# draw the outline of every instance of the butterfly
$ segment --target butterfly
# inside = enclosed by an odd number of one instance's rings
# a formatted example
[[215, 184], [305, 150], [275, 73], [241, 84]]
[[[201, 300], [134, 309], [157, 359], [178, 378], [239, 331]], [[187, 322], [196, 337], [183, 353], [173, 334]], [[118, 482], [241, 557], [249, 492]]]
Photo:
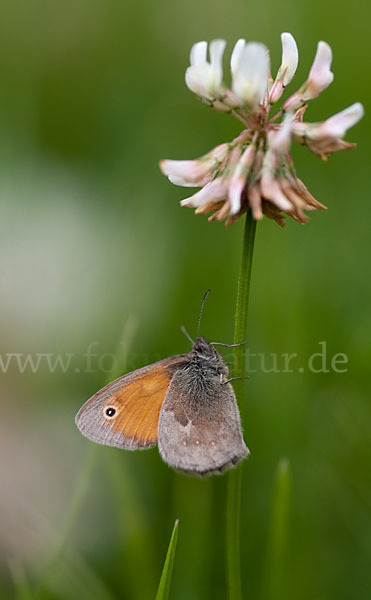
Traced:
[[165, 462], [175, 469], [189, 474], [204, 475], [222, 472], [248, 455], [249, 451], [243, 439], [239, 412], [233, 388], [228, 377], [228, 368], [222, 357], [214, 347], [217, 343], [210, 342], [198, 335], [203, 306], [208, 293], [203, 298], [196, 338], [190, 352], [169, 357], [122, 376], [107, 385], [91, 397], [77, 413], [75, 421], [81, 433], [94, 442], [127, 450], [134, 450], [153, 447], [157, 442], [160, 455]]

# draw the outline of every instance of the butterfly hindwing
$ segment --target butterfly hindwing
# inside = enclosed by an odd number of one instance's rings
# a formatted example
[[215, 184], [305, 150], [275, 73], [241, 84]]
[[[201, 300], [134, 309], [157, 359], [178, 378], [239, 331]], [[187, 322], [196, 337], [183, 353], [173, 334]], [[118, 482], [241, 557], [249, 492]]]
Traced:
[[84, 404], [76, 416], [76, 424], [83, 435], [97, 443], [133, 450], [152, 446], [157, 442], [158, 432], [158, 424], [161, 407], [174, 374], [179, 367], [184, 363], [185, 355], [176, 355], [122, 376], [99, 391]]
[[161, 408], [159, 423], [159, 432], [158, 447], [163, 460], [175, 469], [190, 473], [195, 473], [203, 475], [215, 472], [220, 472], [234, 464], [243, 457], [248, 455], [249, 451], [243, 440], [239, 413], [233, 388], [229, 383], [221, 383], [217, 377], [209, 388], [199, 389], [190, 389], [189, 381], [184, 371], [180, 370], [174, 375]]

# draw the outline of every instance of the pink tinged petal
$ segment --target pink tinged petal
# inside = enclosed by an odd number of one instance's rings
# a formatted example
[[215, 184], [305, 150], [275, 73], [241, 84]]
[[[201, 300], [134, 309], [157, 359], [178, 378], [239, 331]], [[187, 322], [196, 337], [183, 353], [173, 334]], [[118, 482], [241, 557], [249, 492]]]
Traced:
[[326, 42], [320, 41], [318, 44], [315, 58], [308, 77], [306, 88], [303, 94], [303, 98], [304, 102], [316, 97], [333, 82], [334, 76], [330, 69], [332, 61], [332, 51], [330, 46]]
[[164, 160], [160, 162], [160, 169], [168, 178], [170, 182], [176, 185], [186, 187], [200, 187], [209, 182], [212, 177], [213, 170], [210, 166], [210, 163], [194, 160], [186, 161]]
[[219, 145], [213, 149], [207, 154], [196, 160], [160, 160], [160, 169], [169, 179], [173, 184], [187, 187], [197, 187], [202, 186], [209, 182], [215, 172], [226, 159], [230, 151], [228, 144], [224, 143]]
[[262, 220], [263, 216], [262, 205], [262, 200], [259, 188], [258, 186], [254, 186], [248, 190], [248, 202], [255, 220]]
[[314, 211], [314, 209], [327, 210], [327, 207], [316, 200], [301, 180], [296, 177], [293, 182], [294, 186], [305, 202], [307, 202], [306, 210], [309, 210], [308, 206], [312, 206]]
[[268, 200], [278, 207], [279, 209], [288, 212], [290, 212], [294, 209], [291, 203], [282, 192], [280, 187], [278, 183], [275, 179], [267, 177], [263, 173], [261, 180], [261, 188], [264, 199]]
[[228, 192], [228, 197], [230, 204], [230, 214], [233, 215], [237, 214], [241, 208], [241, 197], [245, 183], [244, 179], [237, 181], [233, 181], [229, 187]]
[[246, 183], [249, 172], [254, 160], [256, 150], [255, 146], [251, 145], [246, 148], [236, 166], [233, 172], [228, 190], [228, 197], [230, 204], [230, 214], [233, 215], [237, 214], [241, 208], [241, 196]]
[[272, 104], [276, 103], [281, 97], [284, 90], [284, 86], [282, 81], [278, 79], [276, 79], [273, 84], [270, 90], [269, 95], [269, 102]]
[[309, 123], [301, 122], [294, 121], [292, 125], [292, 136], [295, 141], [299, 143], [304, 144], [305, 143], [305, 139], [307, 135], [310, 128], [310, 124]]
[[349, 149], [354, 148], [356, 144], [344, 141], [340, 138], [333, 138], [328, 137], [318, 140], [313, 140], [309, 138], [306, 138], [305, 143], [306, 147], [311, 151], [320, 157], [325, 163], [328, 159], [328, 155], [330, 155], [337, 151]]
[[251, 110], [255, 110], [262, 101], [267, 91], [269, 68], [267, 54], [267, 48], [262, 44], [254, 42], [249, 42], [243, 49], [239, 58], [235, 73], [233, 75], [232, 89], [240, 101], [242, 105], [246, 106]]
[[270, 91], [269, 97], [269, 101], [273, 103], [277, 102], [280, 98], [285, 88], [291, 81], [296, 71], [298, 63], [298, 51], [296, 42], [293, 36], [289, 33], [281, 33], [282, 51], [282, 61], [275, 81]]
[[261, 189], [263, 198], [271, 202], [281, 210], [289, 212], [292, 211], [292, 204], [283, 193], [278, 182], [274, 176], [277, 159], [277, 155], [272, 150], [268, 150], [265, 155], [263, 165], [262, 174], [260, 182]]
[[294, 117], [295, 121], [299, 122], [303, 122], [304, 115], [308, 106], [308, 104], [302, 106], [297, 110], [296, 111]]
[[300, 90], [296, 92], [285, 101], [283, 105], [283, 110], [286, 111], [295, 111], [299, 108], [304, 104], [304, 102], [301, 91]]
[[313, 139], [321, 139], [326, 137], [335, 138], [342, 138], [350, 127], [354, 126], [364, 115], [364, 109], [362, 104], [358, 102], [331, 117], [322, 123], [314, 127], [309, 130], [310, 137]]
[[235, 109], [239, 107], [240, 106], [240, 102], [237, 96], [229, 89], [226, 89], [223, 98], [223, 104], [227, 106], [230, 109]]
[[[185, 187], [197, 187], [199, 186], [194, 183], [192, 183], [182, 178], [175, 175], [168, 175], [168, 178], [171, 183], [178, 186]], [[207, 181], [201, 184], [204, 185], [208, 182]]]
[[285, 178], [280, 181], [280, 185], [283, 191], [286, 196], [292, 203], [294, 212], [292, 216], [296, 220], [303, 223], [308, 222], [309, 218], [302, 212], [306, 207], [306, 203], [302, 198], [290, 184]]
[[289, 151], [291, 139], [291, 134], [293, 123], [293, 113], [288, 113], [283, 121], [280, 125], [279, 129], [274, 131], [270, 132], [268, 139], [269, 147], [276, 152], [281, 154], [286, 153]]
[[197, 187], [199, 185], [203, 185], [204, 178], [209, 175], [210, 165], [208, 162], [199, 160], [164, 160], [160, 162], [160, 169], [168, 177], [170, 181], [176, 185]]
[[283, 105], [284, 110], [290, 110], [294, 111], [308, 101], [315, 98], [332, 83], [334, 76], [330, 69], [332, 61], [332, 52], [331, 47], [325, 42], [321, 41], [318, 43], [316, 55], [307, 80], [296, 93], [289, 98]]
[[[228, 161], [222, 176], [218, 177], [206, 185], [198, 192], [192, 196], [181, 201], [181, 206], [190, 206], [198, 209], [201, 207], [207, 208], [207, 212], [213, 209], [212, 206], [227, 200], [228, 187], [230, 179], [230, 172], [231, 174], [241, 155], [241, 148], [235, 148], [229, 153]], [[230, 207], [226, 207], [227, 213]], [[195, 212], [204, 212], [204, 211], [198, 210]]]
[[282, 78], [284, 86], [287, 86], [291, 81], [295, 74], [297, 68], [298, 62], [298, 50], [296, 42], [293, 36], [289, 33], [286, 32], [281, 34], [282, 50], [282, 63], [278, 73], [277, 77]]
[[213, 159], [219, 163], [223, 162], [227, 157], [230, 151], [230, 145], [227, 143], [222, 143], [224, 144], [220, 144], [211, 150], [205, 157], [205, 158], [209, 157]]
[[196, 208], [210, 202], [219, 202], [225, 199], [227, 192], [228, 184], [225, 178], [220, 177], [204, 186], [200, 191], [190, 197], [185, 199], [180, 202], [181, 206], [195, 207]]
[[228, 105], [225, 101], [225, 100], [223, 96], [223, 100], [213, 100], [210, 104], [211, 107], [220, 112], [224, 112], [227, 113], [231, 112], [232, 107]]

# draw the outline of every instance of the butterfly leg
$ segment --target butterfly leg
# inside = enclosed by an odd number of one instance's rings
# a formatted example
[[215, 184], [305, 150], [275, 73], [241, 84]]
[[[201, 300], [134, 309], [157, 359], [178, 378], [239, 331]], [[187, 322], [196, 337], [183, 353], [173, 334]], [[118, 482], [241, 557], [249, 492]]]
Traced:
[[217, 345], [226, 347], [231, 348], [238, 347], [244, 345], [248, 343], [248, 341], [247, 340], [239, 343], [233, 344], [229, 344], [217, 342], [212, 342], [209, 344], [213, 345]]

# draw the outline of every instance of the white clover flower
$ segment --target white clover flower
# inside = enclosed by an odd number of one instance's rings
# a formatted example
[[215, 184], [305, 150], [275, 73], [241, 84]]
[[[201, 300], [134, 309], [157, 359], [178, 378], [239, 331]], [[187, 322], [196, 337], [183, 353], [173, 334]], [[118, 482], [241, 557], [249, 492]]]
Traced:
[[235, 222], [244, 212], [251, 210], [254, 219], [261, 220], [264, 214], [281, 225], [285, 224], [283, 212], [302, 224], [310, 220], [304, 211], [327, 208], [313, 197], [304, 184], [296, 175], [290, 152], [292, 142], [300, 143], [324, 160], [335, 151], [351, 148], [356, 145], [342, 139], [348, 129], [354, 125], [362, 118], [364, 111], [361, 103], [356, 103], [321, 123], [308, 123], [303, 120], [308, 101], [318, 96], [334, 79], [331, 70], [332, 54], [330, 46], [326, 42], [319, 41], [315, 58], [306, 81], [283, 105], [282, 109], [272, 117], [270, 113], [273, 104], [279, 100], [296, 72], [298, 61], [298, 49], [293, 36], [286, 32], [281, 35], [282, 47], [281, 65], [274, 81], [269, 74], [269, 54], [265, 45], [239, 39], [234, 46], [230, 61], [232, 83], [230, 89], [223, 83], [222, 60], [225, 47], [225, 40], [215, 40], [210, 43], [210, 63], [207, 59], [207, 42], [200, 42], [194, 45], [191, 51], [191, 63], [186, 72], [186, 82], [188, 87], [210, 106], [217, 110], [231, 113], [244, 125], [241, 134], [230, 142], [221, 144], [197, 160], [162, 160], [159, 167], [172, 183], [186, 187], [201, 187], [198, 192], [181, 201], [181, 205], [195, 208], [196, 213], [211, 214], [208, 220], [225, 220], [227, 226]]

